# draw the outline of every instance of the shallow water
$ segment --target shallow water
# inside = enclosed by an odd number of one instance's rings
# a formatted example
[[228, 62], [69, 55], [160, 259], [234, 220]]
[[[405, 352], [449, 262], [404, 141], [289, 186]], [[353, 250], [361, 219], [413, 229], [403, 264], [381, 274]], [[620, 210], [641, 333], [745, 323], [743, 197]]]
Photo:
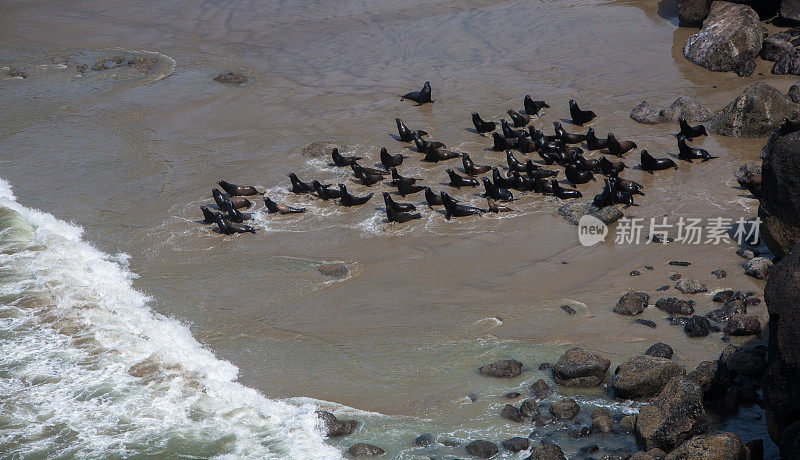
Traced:
[[[199, 2], [111, 2], [65, 0], [0, 5], [0, 66], [21, 67], [29, 79], [0, 78], [0, 176], [11, 183], [22, 207], [41, 210], [85, 229], [82, 238], [107, 254], [129, 254], [124, 270], [137, 275], [131, 286], [151, 298], [147, 307], [187, 325], [196, 339], [219, 358], [238, 367], [240, 382], [270, 398], [304, 397], [344, 405], [369, 420], [361, 432], [339, 443], [373, 442], [396, 454], [424, 429], [468, 439], [471, 432], [493, 437], [527, 434], [497, 418], [504, 393], [546, 376], [536, 368], [573, 344], [583, 344], [620, 363], [658, 340], [670, 343], [685, 366], [717, 356], [724, 345], [719, 336], [691, 341], [652, 310], [643, 315], [659, 324], [651, 331], [609, 311], [621, 294], [630, 288], [655, 293], [674, 271], [706, 281], [711, 293], [695, 295], [701, 313], [711, 309], [710, 294], [724, 288], [760, 291], [764, 284], [743, 276], [733, 245], [578, 245], [577, 230], [557, 215], [558, 199], [528, 194], [510, 205], [517, 213], [446, 221], [441, 213], [421, 205], [423, 219], [402, 226], [383, 223], [380, 196], [354, 210], [287, 193], [287, 172], [332, 183], [344, 182], [359, 196], [369, 191], [323, 159], [300, 155], [296, 149], [316, 139], [336, 139], [373, 164], [381, 147], [409, 155], [400, 172], [423, 179], [436, 190], [447, 189], [444, 166], [418, 162], [419, 154], [393, 138], [395, 116], [483, 164], [505, 164], [504, 156], [488, 149], [492, 142], [471, 132], [470, 111], [495, 120], [530, 94], [553, 105], [533, 125], [550, 132], [553, 122], [567, 117], [570, 97], [601, 115], [592, 125], [601, 136], [609, 130], [660, 157], [676, 151], [672, 125], [639, 125], [628, 118], [629, 110], [643, 100], [659, 107], [687, 94], [717, 110], [759, 78], [785, 91], [793, 79], [771, 76], [763, 62], [752, 78], [707, 72], [683, 60], [680, 50], [691, 30], [675, 28], [674, 4], [639, 1], [487, 1]], [[744, 161], [756, 161], [764, 141], [711, 137], [694, 142], [721, 158], [651, 175], [630, 168], [624, 176], [642, 183], [647, 193], [628, 216], [752, 217], [757, 203], [736, 187], [732, 172]], [[210, 202], [210, 189], [220, 179], [256, 185], [281, 200], [309, 208], [300, 216], [257, 215], [258, 235], [222, 236], [199, 224], [199, 205]], [[503, 383], [479, 377], [474, 369], [503, 356], [522, 360], [529, 369], [519, 378]], [[158, 66], [146, 74], [125, 67], [93, 72], [94, 61], [116, 55], [158, 57]], [[422, 107], [398, 100], [397, 93], [415, 90], [429, 79], [437, 102]], [[211, 77], [226, 71], [242, 71], [250, 80], [237, 88], [217, 83]], [[350, 275], [339, 280], [323, 276], [316, 268], [327, 261], [348, 265]], [[474, 189], [451, 193], [463, 201], [482, 204]], [[578, 186], [588, 198], [601, 191], [599, 182]], [[668, 267], [668, 260], [691, 260], [690, 268]], [[568, 317], [557, 307], [571, 303], [579, 313]], [[709, 271], [723, 267], [729, 276], [719, 281]], [[746, 423], [738, 425], [745, 439], [756, 437]], [[628, 166], [637, 164], [638, 153], [626, 154]], [[601, 397], [600, 390], [582, 396], [588, 401]], [[74, 69], [79, 62], [90, 67], [83, 75]], [[762, 304], [753, 311], [767, 317]], [[422, 194], [405, 200], [421, 203]]]

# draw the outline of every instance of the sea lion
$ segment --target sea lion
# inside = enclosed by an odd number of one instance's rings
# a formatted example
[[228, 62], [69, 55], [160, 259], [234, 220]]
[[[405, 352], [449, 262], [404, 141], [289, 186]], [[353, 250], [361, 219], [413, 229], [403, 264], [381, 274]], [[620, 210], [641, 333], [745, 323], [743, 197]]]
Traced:
[[518, 160], [509, 149], [508, 151], [507, 149], [506, 154], [507, 163], [509, 170], [522, 172], [526, 172], [526, 165]]
[[299, 213], [303, 213], [307, 210], [304, 208], [299, 208], [293, 207], [283, 204], [279, 204], [270, 199], [269, 197], [265, 196], [264, 198], [264, 202], [267, 209], [268, 213], [272, 214], [275, 213], [286, 214]]
[[390, 208], [396, 212], [410, 212], [416, 210], [416, 208], [413, 204], [409, 203], [398, 203], [393, 200], [388, 192], [383, 192], [382, 194], [387, 209]]
[[223, 190], [227, 193], [232, 196], [250, 196], [260, 194], [253, 186], [242, 186], [229, 183], [223, 180], [219, 180], [218, 183]]
[[251, 218], [250, 214], [244, 214], [237, 210], [232, 204], [229, 200], [223, 200], [222, 210], [227, 213], [226, 219], [233, 223], [240, 223]]
[[362, 158], [357, 156], [342, 156], [337, 148], [333, 148], [331, 154], [334, 165], [338, 167], [344, 167], [349, 166], [353, 163]]
[[387, 219], [389, 222], [404, 223], [412, 220], [421, 218], [421, 214], [417, 213], [411, 214], [406, 212], [402, 212], [390, 207], [386, 208]]
[[603, 175], [610, 176], [616, 176], [625, 169], [626, 165], [620, 161], [616, 162], [612, 162], [603, 155], [599, 160], [599, 166], [601, 171]]
[[523, 177], [518, 171], [512, 171], [512, 175], [514, 183], [514, 189], [521, 191], [532, 191], [535, 189], [535, 185], [534, 180], [527, 177]]
[[515, 139], [520, 135], [517, 131], [511, 128], [511, 127], [505, 119], [501, 119], [501, 125], [503, 137], [507, 139]]
[[691, 163], [693, 159], [700, 159], [704, 162], [713, 159], [718, 158], [717, 156], [713, 156], [707, 151], [703, 149], [690, 147], [686, 144], [685, 137], [679, 134], [678, 139], [678, 145], [679, 149], [678, 158]]
[[677, 165], [671, 158], [662, 158], [658, 159], [649, 154], [647, 150], [642, 150], [640, 163], [641, 169], [648, 172], [652, 175], [654, 170], [664, 170], [670, 168], [678, 169]]
[[359, 197], [351, 195], [347, 190], [345, 184], [338, 184], [340, 193], [340, 204], [347, 207], [354, 206], [362, 205], [369, 201], [373, 195], [372, 192], [365, 196]]
[[340, 191], [336, 189], [329, 189], [330, 185], [324, 185], [316, 180], [312, 180], [312, 186], [318, 197], [325, 201], [332, 199], [340, 198]]
[[588, 151], [594, 151], [604, 149], [608, 147], [608, 139], [598, 139], [593, 128], [589, 128], [586, 135], [586, 143]]
[[517, 148], [521, 153], [525, 154], [530, 153], [535, 151], [536, 149], [535, 143], [526, 136], [518, 136], [517, 141]]
[[396, 168], [392, 168], [391, 171], [392, 178], [391, 185], [396, 186], [404, 182], [407, 185], [411, 185], [422, 179], [410, 177], [405, 177], [401, 175], [397, 172]]
[[613, 133], [608, 133], [607, 138], [607, 147], [610, 153], [616, 156], [621, 157], [625, 153], [633, 149], [638, 147], [636, 143], [631, 141], [625, 141], [619, 142]]
[[510, 188], [515, 188], [517, 185], [516, 179], [512, 178], [503, 177], [500, 173], [497, 167], [492, 168], [493, 173], [492, 178], [493, 183], [496, 187], [509, 189]]
[[386, 171], [367, 167], [360, 166], [357, 162], [353, 162], [350, 166], [353, 171], [356, 175], [360, 174], [373, 175], [380, 175], [380, 176], [388, 174], [390, 172]]
[[627, 192], [631, 194], [638, 194], [644, 196], [646, 194], [642, 191], [643, 187], [640, 183], [634, 181], [621, 178], [614, 178], [615, 188], [618, 191], [623, 191]]
[[253, 203], [246, 198], [241, 196], [232, 196], [221, 192], [216, 188], [212, 190], [212, 195], [219, 209], [223, 208], [222, 202], [226, 199], [230, 201], [234, 207], [238, 209], [250, 207]]
[[490, 197], [487, 197], [488, 210], [493, 213], [508, 212], [512, 212], [513, 210], [503, 205], [498, 204], [495, 200]]
[[477, 165], [472, 161], [470, 157], [467, 153], [462, 153], [462, 162], [466, 173], [470, 176], [475, 176], [486, 173], [491, 170], [491, 166], [483, 165]]
[[463, 186], [468, 187], [475, 187], [479, 185], [478, 179], [463, 177], [459, 175], [452, 169], [447, 169], [446, 171], [450, 179], [449, 185], [453, 187], [459, 188]]
[[611, 182], [616, 179], [614, 178], [610, 179], [605, 179], [605, 183], [603, 191], [599, 194], [594, 197], [593, 201], [593, 205], [599, 208], [602, 208], [616, 203], [616, 194], [615, 185]]
[[445, 150], [447, 147], [444, 143], [436, 141], [427, 141], [417, 136], [413, 139], [418, 152], [422, 153], [426, 153], [431, 150], [435, 150], [444, 148]]
[[553, 188], [552, 181], [544, 178], [539, 178], [534, 180], [535, 186], [534, 190], [540, 193], [544, 194], [553, 193]]
[[582, 126], [587, 123], [593, 120], [596, 116], [595, 112], [588, 110], [581, 110], [575, 100], [570, 99], [569, 104], [570, 113], [572, 120], [574, 124]]
[[448, 221], [452, 217], [463, 217], [477, 214], [479, 215], [483, 212], [479, 209], [471, 206], [457, 204], [457, 202], [445, 192], [440, 192], [441, 200], [445, 208], [445, 216]]
[[530, 136], [534, 141], [538, 140], [542, 140], [543, 144], [554, 143], [559, 143], [561, 142], [558, 136], [550, 136], [546, 135], [541, 131], [537, 129], [530, 125], [528, 130]]
[[386, 148], [381, 148], [380, 157], [381, 163], [387, 171], [394, 167], [400, 166], [403, 162], [404, 156], [400, 153], [393, 155], [389, 154]]
[[551, 108], [546, 102], [542, 100], [534, 101], [529, 94], [524, 97], [524, 105], [525, 113], [529, 115], [538, 115], [538, 112], [543, 108]]
[[412, 141], [416, 137], [422, 137], [428, 135], [427, 131], [419, 130], [410, 130], [399, 117], [395, 119], [398, 130], [399, 136], [401, 141], [407, 143]]
[[[425, 197], [427, 204], [429, 208], [435, 205], [443, 205], [441, 194], [437, 194], [430, 189], [430, 187], [426, 187], [425, 192]], [[458, 202], [458, 200], [451, 198], [454, 202]]]
[[482, 134], [496, 130], [496, 122], [489, 122], [482, 120], [477, 112], [473, 112], [471, 115], [473, 124], [475, 128], [478, 133]]
[[560, 199], [565, 199], [578, 198], [582, 197], [582, 193], [576, 189], [566, 189], [561, 187], [556, 179], [551, 179], [551, 189], [553, 194]]
[[513, 110], [509, 109], [507, 112], [511, 119], [515, 127], [519, 128], [520, 127], [524, 127], [528, 125], [530, 121], [531, 117], [526, 114], [521, 114]]
[[220, 233], [226, 234], [228, 235], [236, 233], [251, 233], [255, 234], [256, 230], [252, 227], [244, 224], [234, 223], [230, 222], [218, 213], [215, 213], [215, 222], [217, 223]]
[[559, 172], [556, 170], [551, 170], [543, 169], [537, 165], [534, 165], [532, 161], [528, 160], [526, 163], [526, 172], [529, 178], [534, 179], [551, 177], [555, 177]]
[[288, 174], [292, 185], [291, 192], [297, 194], [309, 193], [311, 191], [311, 187], [307, 184], [301, 181], [294, 172]]
[[513, 201], [513, 195], [511, 191], [505, 188], [495, 186], [487, 177], [482, 177], [483, 183], [485, 188], [484, 197], [490, 197], [499, 201]]
[[556, 137], [566, 144], [578, 144], [586, 140], [586, 135], [582, 134], [578, 134], [566, 132], [563, 128], [560, 122], [557, 121], [553, 123]]
[[538, 154], [547, 165], [551, 165], [555, 163], [557, 159], [557, 156], [553, 153], [545, 151], [537, 151]]
[[755, 174], [751, 176], [746, 176], [741, 178], [737, 180], [740, 186], [749, 191], [755, 198], [760, 199], [761, 195], [762, 175], [760, 174]]
[[600, 164], [598, 159], [587, 159], [582, 155], [578, 155], [575, 161], [575, 165], [584, 170], [594, 172], [601, 172]]
[[426, 81], [422, 89], [419, 91], [410, 92], [400, 96], [402, 102], [404, 99], [408, 99], [418, 103], [419, 104], [430, 103], [434, 102], [431, 98], [431, 88], [430, 83]]
[[636, 206], [633, 200], [633, 196], [631, 193], [621, 190], [617, 190], [615, 194], [615, 199], [616, 203], [625, 204], [626, 207], [631, 206]]
[[492, 132], [493, 142], [493, 149], [497, 151], [505, 151], [516, 147], [518, 142], [517, 139], [513, 138], [509, 139], [502, 136], [496, 132]]
[[360, 181], [361, 179], [362, 184], [366, 186], [371, 186], [383, 180], [384, 176], [377, 174], [369, 174], [360, 168], [354, 174]]
[[202, 222], [206, 224], [210, 224], [215, 222], [215, 220], [214, 213], [206, 206], [200, 206], [201, 210], [203, 214], [204, 218]]
[[706, 128], [701, 124], [694, 127], [690, 126], [684, 118], [679, 118], [680, 131], [677, 135], [682, 135], [688, 139], [692, 139], [698, 137], [702, 135], [707, 136]]
[[571, 164], [566, 166], [565, 171], [565, 176], [570, 184], [574, 187], [578, 184], [583, 184], [595, 180], [594, 176], [591, 171], [582, 171], [577, 169], [574, 165]]
[[432, 149], [425, 153], [425, 156], [422, 161], [435, 163], [440, 161], [444, 161], [455, 158], [459, 157], [463, 154], [447, 150], [441, 149]]
[[427, 187], [420, 185], [412, 185], [401, 182], [397, 185], [397, 189], [399, 194], [404, 197], [407, 195], [416, 193], [425, 189]]

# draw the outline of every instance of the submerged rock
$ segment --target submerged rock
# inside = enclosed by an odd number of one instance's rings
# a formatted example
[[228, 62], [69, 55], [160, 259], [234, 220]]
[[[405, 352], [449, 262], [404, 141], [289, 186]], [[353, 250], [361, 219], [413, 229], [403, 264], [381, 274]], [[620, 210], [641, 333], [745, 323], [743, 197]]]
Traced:
[[301, 155], [315, 158], [324, 157], [330, 157], [333, 148], [337, 148], [341, 151], [346, 151], [347, 148], [344, 143], [328, 139], [321, 139], [312, 142], [294, 151]]
[[501, 378], [511, 378], [519, 376], [522, 370], [522, 363], [513, 359], [511, 360], [499, 360], [493, 363], [479, 367], [479, 373], [486, 376]]
[[646, 450], [653, 448], [659, 448], [665, 451], [670, 451], [692, 437], [707, 432], [707, 420], [705, 411], [703, 407], [703, 395], [700, 387], [695, 381], [684, 376], [676, 376], [669, 381], [662, 391], [651, 403], [643, 405], [640, 409], [635, 426], [635, 434], [640, 447]]
[[497, 454], [499, 450], [496, 444], [492, 442], [485, 440], [475, 440], [466, 445], [465, 449], [468, 454], [475, 457], [482, 458], [489, 458]]
[[226, 73], [220, 74], [214, 77], [214, 81], [224, 84], [239, 85], [247, 82], [248, 78], [244, 75], [240, 73], [234, 72], [228, 72]]
[[642, 355], [634, 358], [620, 365], [612, 383], [615, 394], [619, 397], [629, 399], [651, 396], [659, 393], [671, 378], [685, 372], [681, 367], [669, 359], [647, 355]]
[[727, 106], [716, 114], [709, 124], [709, 131], [718, 134], [733, 137], [756, 138], [767, 136], [780, 126], [785, 118], [794, 119], [800, 117], [800, 108], [785, 95], [775, 88], [763, 82], [758, 82], [745, 89], [743, 93]]
[[592, 428], [597, 431], [601, 433], [610, 433], [613, 429], [613, 422], [610, 415], [609, 411], [603, 408], [598, 408], [593, 411], [591, 415], [592, 423]]
[[435, 444], [434, 436], [430, 433], [425, 433], [418, 436], [413, 442], [413, 446], [418, 447], [427, 447]]
[[604, 380], [606, 372], [610, 365], [610, 361], [584, 348], [577, 347], [569, 350], [562, 355], [553, 367], [553, 376], [556, 383], [569, 387], [592, 387], [597, 386]]
[[679, 446], [673, 451], [666, 455], [666, 460], [679, 460], [683, 459], [712, 460], [720, 459], [733, 460], [746, 460], [748, 457], [745, 447], [739, 436], [733, 433], [720, 433], [716, 434], [697, 436], [687, 441]]
[[524, 417], [532, 418], [540, 414], [539, 408], [535, 400], [530, 399], [526, 399], [526, 400], [522, 402], [519, 409], [519, 413]]
[[652, 108], [645, 100], [633, 109], [630, 114], [630, 118], [640, 123], [647, 124], [670, 123], [677, 123], [681, 117], [689, 122], [702, 122], [710, 120], [714, 114], [711, 111], [697, 101], [689, 97], [680, 97], [668, 107], [660, 108]]
[[614, 308], [613, 311], [618, 314], [631, 316], [640, 314], [647, 308], [649, 300], [649, 295], [644, 292], [628, 292], [621, 297]]
[[381, 448], [370, 444], [362, 443], [356, 443], [347, 450], [349, 454], [354, 457], [383, 455], [386, 452]]

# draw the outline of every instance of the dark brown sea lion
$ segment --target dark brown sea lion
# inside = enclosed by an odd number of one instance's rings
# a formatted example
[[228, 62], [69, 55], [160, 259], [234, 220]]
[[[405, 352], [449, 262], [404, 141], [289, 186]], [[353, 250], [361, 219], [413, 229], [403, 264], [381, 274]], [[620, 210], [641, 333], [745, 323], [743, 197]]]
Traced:
[[641, 150], [641, 156], [640, 165], [643, 170], [653, 174], [653, 171], [659, 170], [663, 170], [671, 168], [678, 169], [677, 165], [671, 158], [655, 158], [645, 150]]
[[569, 108], [573, 123], [581, 126], [589, 122], [594, 119], [596, 115], [593, 111], [587, 110], [581, 110], [575, 100], [570, 99], [569, 104]]
[[423, 88], [419, 91], [410, 92], [400, 96], [401, 100], [408, 99], [418, 103], [419, 104], [430, 103], [434, 102], [431, 97], [432, 96], [430, 83], [426, 81], [424, 84]]
[[264, 196], [264, 200], [268, 213], [292, 214], [293, 213], [303, 213], [307, 210], [304, 208], [297, 208], [293, 207], [283, 204], [279, 204], [275, 202], [268, 197]]
[[218, 183], [223, 190], [230, 195], [235, 196], [247, 196], [256, 195], [260, 193], [252, 186], [242, 186], [229, 183], [223, 180], [219, 180]]

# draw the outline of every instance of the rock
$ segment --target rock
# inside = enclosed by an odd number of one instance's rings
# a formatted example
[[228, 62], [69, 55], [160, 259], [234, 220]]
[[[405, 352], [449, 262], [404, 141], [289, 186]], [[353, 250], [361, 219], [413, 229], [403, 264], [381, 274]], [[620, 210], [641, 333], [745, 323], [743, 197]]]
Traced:
[[644, 354], [646, 355], [663, 358], [671, 359], [673, 355], [673, 351], [672, 347], [667, 344], [661, 342], [657, 342], [650, 346]]
[[523, 421], [523, 417], [518, 408], [510, 404], [506, 404], [502, 410], [500, 414], [502, 418], [510, 420], [514, 422], [520, 423]]
[[711, 0], [678, 0], [678, 13], [679, 25], [683, 27], [701, 26], [708, 15], [710, 10]]
[[567, 460], [563, 452], [558, 445], [548, 442], [543, 441], [542, 445], [536, 447], [532, 450], [531, 455], [524, 460]]
[[782, 55], [793, 51], [793, 46], [789, 41], [774, 37], [768, 37], [763, 40], [760, 55], [762, 59], [769, 61], [777, 61]]
[[711, 325], [709, 321], [705, 318], [701, 316], [696, 315], [691, 317], [684, 327], [684, 331], [687, 336], [696, 338], [701, 337], [705, 337], [709, 334], [711, 329]]
[[628, 273], [630, 274], [628, 275], [633, 276], [640, 276], [641, 274], [641, 272], [637, 270], [634, 270]]
[[580, 218], [588, 214], [597, 218], [607, 225], [617, 221], [624, 216], [624, 213], [620, 210], [618, 206], [611, 205], [600, 208], [596, 207], [592, 202], [578, 202], [575, 201], [566, 203], [559, 207], [558, 212], [566, 221], [574, 225], [578, 225]]
[[501, 378], [512, 378], [521, 375], [522, 367], [522, 363], [513, 359], [511, 360], [499, 360], [491, 364], [485, 365], [479, 368], [479, 373], [486, 376]]
[[726, 303], [732, 299], [739, 299], [744, 300], [745, 296], [741, 291], [723, 290], [715, 293], [712, 299], [713, 302], [717, 302]]
[[228, 72], [226, 73], [220, 74], [214, 77], [214, 81], [224, 84], [228, 84], [237, 85], [242, 84], [247, 82], [248, 78], [244, 75], [240, 73], [234, 72]]
[[763, 82], [757, 82], [745, 89], [743, 93], [727, 106], [716, 114], [709, 124], [710, 131], [717, 134], [733, 137], [757, 138], [767, 136], [780, 126], [784, 118], [794, 119], [800, 117], [800, 108], [785, 95], [775, 88]]
[[694, 459], [703, 460], [715, 460], [719, 459], [734, 460], [748, 460], [747, 451], [739, 436], [733, 433], [721, 433], [716, 434], [697, 436], [680, 445], [666, 456], [666, 460]]
[[743, 263], [742, 265], [745, 269], [745, 274], [758, 279], [766, 279], [774, 263], [769, 259], [765, 257], [756, 257]]
[[739, 298], [732, 297], [727, 301], [726, 301], [722, 308], [716, 309], [706, 314], [706, 317], [711, 320], [722, 323], [727, 323], [733, 315], [747, 314], [747, 304]]
[[759, 318], [753, 315], [733, 315], [724, 329], [725, 334], [736, 336], [753, 335], [761, 334], [761, 324]]
[[711, 274], [715, 276], [717, 279], [721, 279], [726, 277], [727, 275], [726, 271], [722, 269], [716, 269], [712, 271], [711, 270]]
[[341, 151], [346, 151], [347, 147], [344, 143], [329, 139], [319, 139], [303, 146], [295, 150], [294, 152], [303, 156], [317, 158], [326, 157], [330, 157], [333, 148], [337, 148]]
[[689, 61], [713, 71], [738, 71], [744, 67], [749, 67], [760, 52], [764, 30], [755, 11], [748, 6], [735, 4], [727, 2], [718, 1], [712, 3], [708, 16], [703, 23], [703, 28], [696, 34], [690, 36], [683, 49], [684, 55]]
[[23, 70], [11, 67], [6, 71], [6, 75], [13, 78], [17, 78], [24, 79], [28, 78], [28, 74], [25, 72]]
[[429, 433], [425, 433], [418, 436], [413, 442], [413, 446], [418, 447], [427, 447], [433, 445], [435, 442], [433, 435]]
[[468, 454], [475, 457], [482, 458], [489, 458], [495, 455], [499, 452], [497, 445], [492, 442], [485, 440], [475, 440], [466, 445], [465, 449]]
[[580, 413], [580, 406], [571, 398], [564, 398], [559, 401], [552, 403], [549, 409], [550, 414], [559, 420], [571, 420]]
[[458, 439], [447, 437], [439, 437], [438, 442], [443, 445], [449, 447], [458, 447], [462, 444], [461, 443]]
[[592, 387], [597, 386], [604, 380], [606, 372], [610, 365], [610, 361], [584, 348], [577, 347], [569, 350], [564, 353], [553, 367], [553, 376], [557, 384], [569, 387]]
[[610, 450], [603, 456], [603, 460], [629, 460], [631, 457], [631, 453], [624, 449], [613, 449], [615, 450]]
[[562, 305], [560, 308], [569, 315], [574, 315], [577, 313], [575, 309], [569, 305]]
[[348, 449], [348, 453], [353, 457], [370, 456], [382, 455], [386, 452], [382, 448], [372, 445], [364, 443], [356, 443]]
[[691, 265], [691, 262], [685, 261], [676, 261], [672, 260], [667, 263], [670, 265], [675, 266], [679, 266], [683, 267]]
[[735, 253], [741, 257], [747, 260], [753, 259], [756, 255], [753, 250], [742, 248], [738, 249], [737, 249]]
[[526, 399], [526, 400], [522, 402], [518, 412], [524, 417], [532, 418], [540, 414], [539, 408], [535, 400], [530, 399]]
[[521, 395], [521, 393], [514, 391], [510, 392], [509, 392], [503, 395], [504, 398], [509, 399], [516, 399], [520, 397]]
[[640, 409], [635, 426], [635, 433], [639, 446], [646, 450], [656, 447], [665, 451], [670, 451], [692, 437], [707, 432], [707, 418], [702, 404], [703, 396], [702, 391], [697, 383], [685, 376], [676, 376], [669, 381], [662, 391], [651, 403], [643, 405]]
[[779, 259], [789, 252], [793, 245], [800, 240], [800, 183], [796, 180], [800, 175], [800, 155], [795, 154], [800, 148], [800, 131], [785, 135], [774, 135], [764, 148], [764, 159], [762, 169], [762, 180], [760, 205], [758, 215], [762, 222], [760, 229], [762, 238], [771, 252]]
[[755, 439], [746, 443], [745, 446], [750, 453], [749, 460], [763, 460], [764, 446], [763, 439]]
[[156, 57], [137, 56], [128, 60], [127, 65], [141, 73], [146, 74], [153, 70], [157, 66], [158, 62], [158, 58]]
[[744, 347], [737, 347], [733, 345], [728, 345], [723, 351], [719, 360], [730, 372], [732, 376], [739, 375], [743, 375], [755, 379], [759, 379], [763, 374], [767, 368], [766, 348], [762, 346]]
[[552, 369], [552, 364], [548, 362], [544, 362], [539, 365], [538, 369], [542, 371]]
[[692, 300], [685, 300], [672, 297], [670, 298], [663, 298], [658, 300], [655, 305], [655, 307], [671, 315], [689, 315], [693, 314], [695, 310], [694, 308], [695, 302]]
[[761, 165], [754, 163], [745, 163], [738, 168], [734, 173], [735, 180], [740, 183], [745, 180], [751, 179], [755, 175], [761, 174]]
[[631, 414], [623, 416], [620, 420], [620, 429], [626, 433], [630, 433], [634, 431], [637, 417], [638, 416]]
[[707, 291], [706, 285], [698, 280], [689, 278], [683, 278], [676, 283], [674, 287], [684, 294], [693, 294]]
[[616, 313], [623, 315], [637, 315], [644, 311], [647, 308], [649, 300], [649, 295], [644, 292], [628, 292], [620, 298], [613, 310]]
[[582, 454], [587, 455], [599, 452], [599, 446], [596, 444], [591, 445], [585, 446], [580, 448], [579, 451]]
[[643, 325], [650, 328], [656, 328], [657, 324], [653, 321], [639, 318], [633, 321], [634, 323]]
[[796, 0], [782, 0], [780, 7], [780, 16], [785, 19], [792, 21], [800, 21], [800, 1]]
[[699, 363], [696, 368], [686, 375], [696, 382], [706, 396], [717, 397], [725, 392], [731, 385], [731, 377], [729, 371], [725, 365], [716, 360], [712, 361], [709, 360]]
[[790, 52], [786, 52], [780, 55], [771, 69], [771, 73], [777, 75], [800, 75], [800, 54], [792, 49]]
[[530, 385], [529, 389], [531, 393], [537, 400], [541, 400], [546, 398], [550, 390], [549, 386], [543, 379], [539, 379], [534, 383]]
[[317, 267], [317, 269], [320, 274], [334, 278], [344, 278], [349, 273], [349, 269], [346, 265], [335, 263], [326, 263]]
[[684, 373], [683, 369], [668, 358], [664, 358], [648, 355], [641, 355], [634, 358], [620, 365], [613, 380], [612, 386], [617, 397], [631, 399], [650, 396], [659, 393], [666, 384], [672, 377]]
[[508, 439], [501, 442], [501, 446], [507, 450], [513, 452], [517, 452], [529, 449], [530, 445], [530, 441], [529, 438], [519, 437], [515, 437]]
[[689, 320], [689, 318], [682, 316], [669, 316], [667, 319], [670, 324], [673, 325], [685, 325]]
[[610, 433], [613, 429], [613, 423], [609, 411], [603, 408], [598, 408], [593, 411], [591, 415], [592, 423], [592, 427], [597, 431], [603, 433]]
[[788, 95], [792, 102], [796, 103], [800, 103], [800, 83], [794, 83], [790, 88], [788, 92]]
[[336, 437], [351, 435], [359, 425], [359, 422], [355, 420], [338, 420], [332, 413], [325, 411], [316, 411], [316, 415], [321, 419], [324, 430], [325, 437]]
[[640, 123], [647, 124], [670, 123], [677, 123], [679, 118], [683, 118], [690, 122], [702, 122], [710, 120], [714, 114], [711, 111], [697, 101], [689, 97], [680, 97], [668, 107], [658, 109], [650, 107], [646, 100], [642, 102], [631, 111], [630, 118]]
[[671, 287], [669, 285], [665, 285], [657, 289], [657, 291], [662, 291], [662, 292], [667, 290]]

